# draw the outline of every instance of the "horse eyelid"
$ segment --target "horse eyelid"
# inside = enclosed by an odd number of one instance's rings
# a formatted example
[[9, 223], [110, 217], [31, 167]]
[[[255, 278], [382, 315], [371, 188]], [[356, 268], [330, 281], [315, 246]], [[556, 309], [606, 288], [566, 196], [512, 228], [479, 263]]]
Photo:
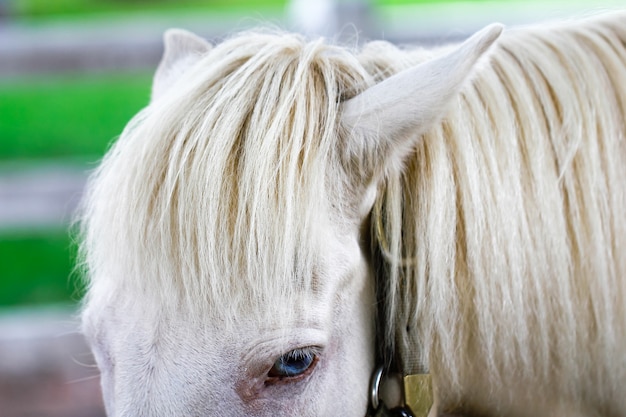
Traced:
[[[322, 348], [318, 346], [308, 346], [294, 349], [285, 353], [275, 360], [274, 366], [273, 366], [268, 373], [268, 379], [266, 382], [267, 385], [272, 385], [281, 382], [288, 383], [300, 381], [310, 375], [318, 363]], [[301, 372], [295, 372], [291, 375], [283, 370], [275, 369], [279, 363], [282, 367], [289, 359], [294, 360], [306, 359], [306, 367], [303, 368]]]

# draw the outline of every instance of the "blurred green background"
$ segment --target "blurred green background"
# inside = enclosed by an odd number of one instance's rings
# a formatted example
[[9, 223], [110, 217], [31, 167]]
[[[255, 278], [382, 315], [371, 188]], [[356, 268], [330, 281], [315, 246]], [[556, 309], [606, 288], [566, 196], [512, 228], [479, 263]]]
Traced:
[[[8, 165], [12, 169], [50, 163], [82, 165], [92, 168], [131, 117], [149, 100], [151, 72], [147, 69], [143, 72], [51, 73], [0, 78], [0, 167]], [[79, 274], [74, 272], [76, 245], [66, 225], [15, 227], [8, 226], [0, 230], [0, 307], [39, 305], [51, 303], [69, 305], [76, 303], [83, 293]], [[207, 1], [127, 1], [69, 0], [19, 0], [8, 4], [11, 22], [38, 27], [50, 21], [92, 19], [103, 15], [135, 13], [147, 10], [176, 10], [208, 7]], [[229, 1], [215, 1], [210, 6], [224, 7]]]
[[[152, 69], [139, 70], [49, 73], [0, 77], [0, 173], [10, 168], [48, 163], [71, 164], [92, 168], [131, 117], [149, 101]], [[82, 292], [81, 285], [73, 266], [76, 248], [65, 225], [13, 228], [9, 226], [0, 229], [0, 307], [34, 305], [49, 303], [74, 304], [80, 299]], [[252, 11], [264, 10], [264, 16], [282, 16], [287, 0], [161, 0], [155, 1], [125, 0], [0, 0], [0, 30], [3, 22], [18, 24], [21, 30], [38, 29], [47, 25], [58, 25], [64, 22], [85, 22], [122, 17], [169, 16], [182, 13], [204, 15], [228, 12], [244, 16]], [[371, 3], [377, 8], [409, 3], [448, 4], [446, 0], [379, 0]], [[573, 0], [597, 7], [597, 2]], [[542, 4], [546, 1], [530, 0], [525, 3]]]
[[[150, 88], [150, 74], [109, 74], [69, 76], [64, 75], [40, 77], [32, 76], [8, 80], [0, 80], [0, 164], [10, 162], [13, 167], [21, 165], [34, 166], [40, 161], [48, 163], [52, 159], [61, 164], [83, 164], [87, 167], [91, 166], [102, 156], [108, 145], [120, 132], [126, 123], [148, 100]], [[2, 263], [0, 275], [0, 306], [75, 301], [79, 299], [81, 293], [76, 274], [71, 274], [75, 248], [66, 229], [62, 227], [56, 227], [7, 229], [0, 230], [0, 259]]]
[[[92, 168], [130, 118], [149, 101], [152, 69], [137, 72], [51, 73], [0, 78], [0, 164], [18, 167], [23, 163], [29, 166], [54, 160], [60, 163], [82, 164]], [[76, 245], [66, 227], [61, 226], [0, 229], [0, 307], [56, 303], [69, 304], [77, 302], [83, 293], [79, 275], [74, 269]], [[168, 16], [174, 13], [204, 13], [239, 12], [243, 17], [247, 12], [259, 10], [279, 15], [286, 5], [286, 0], [160, 0], [156, 1], [90, 0], [16, 0], [2, 3], [10, 20], [26, 27], [39, 28], [43, 25], [59, 22], [86, 22], [121, 17]]]

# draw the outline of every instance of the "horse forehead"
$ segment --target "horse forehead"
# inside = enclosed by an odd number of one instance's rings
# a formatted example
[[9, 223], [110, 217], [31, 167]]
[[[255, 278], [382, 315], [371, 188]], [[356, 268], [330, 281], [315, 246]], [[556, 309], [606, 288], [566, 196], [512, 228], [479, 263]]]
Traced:
[[[95, 327], [103, 325], [109, 329], [101, 334], [132, 334], [145, 340], [154, 340], [165, 334], [174, 346], [185, 340], [187, 335], [207, 335], [206, 345], [222, 336], [242, 334], [246, 332], [267, 331], [280, 327], [287, 328], [312, 327], [325, 327], [328, 316], [337, 302], [337, 296], [352, 289], [350, 284], [356, 275], [367, 273], [363, 255], [359, 246], [358, 230], [338, 224], [329, 217], [316, 228], [319, 237], [316, 241], [322, 243], [308, 247], [316, 252], [311, 291], [286, 291], [294, 296], [287, 299], [281, 298], [281, 294], [267, 294], [267, 299], [277, 301], [271, 304], [255, 303], [237, 303], [237, 308], [233, 312], [233, 299], [205, 299], [210, 303], [214, 303], [218, 308], [187, 310], [182, 313], [173, 308], [159, 308], [167, 292], [157, 291], [153, 297], [129, 297], [120, 297], [110, 305], [106, 302], [103, 309], [101, 298], [94, 298], [83, 312], [83, 326], [86, 333], [94, 333]], [[233, 340], [222, 340], [222, 345], [233, 345]], [[272, 259], [261, 255], [258, 262]], [[234, 291], [233, 296], [237, 296], [235, 288], [226, 292]], [[297, 287], [296, 276], [292, 284]], [[285, 280], [285, 285], [291, 285], [289, 280]]]

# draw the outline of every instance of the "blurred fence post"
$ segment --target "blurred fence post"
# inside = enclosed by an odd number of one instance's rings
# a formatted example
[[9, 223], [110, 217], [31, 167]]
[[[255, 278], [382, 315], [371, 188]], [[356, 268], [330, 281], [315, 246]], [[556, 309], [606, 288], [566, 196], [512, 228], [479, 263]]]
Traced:
[[353, 38], [355, 34], [369, 36], [374, 32], [376, 22], [371, 0], [290, 0], [287, 6], [287, 18], [290, 29], [312, 36], [322, 36], [336, 39]]

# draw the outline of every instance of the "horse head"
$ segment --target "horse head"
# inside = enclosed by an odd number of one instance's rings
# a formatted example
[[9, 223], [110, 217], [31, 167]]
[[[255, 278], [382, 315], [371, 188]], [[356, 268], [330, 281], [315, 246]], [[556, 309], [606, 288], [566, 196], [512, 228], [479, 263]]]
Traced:
[[380, 183], [389, 172], [399, 172], [421, 134], [438, 122], [501, 32], [500, 26], [491, 26], [458, 46], [387, 78], [370, 74], [350, 51], [318, 42], [305, 42], [298, 36], [261, 33], [240, 35], [215, 46], [185, 31], [169, 31], [165, 37], [165, 54], [155, 76], [151, 103], [131, 121], [91, 178], [82, 213], [82, 250], [89, 281], [82, 323], [100, 369], [106, 409], [109, 416], [363, 416], [367, 411], [369, 377], [375, 366], [376, 301], [368, 222]]

